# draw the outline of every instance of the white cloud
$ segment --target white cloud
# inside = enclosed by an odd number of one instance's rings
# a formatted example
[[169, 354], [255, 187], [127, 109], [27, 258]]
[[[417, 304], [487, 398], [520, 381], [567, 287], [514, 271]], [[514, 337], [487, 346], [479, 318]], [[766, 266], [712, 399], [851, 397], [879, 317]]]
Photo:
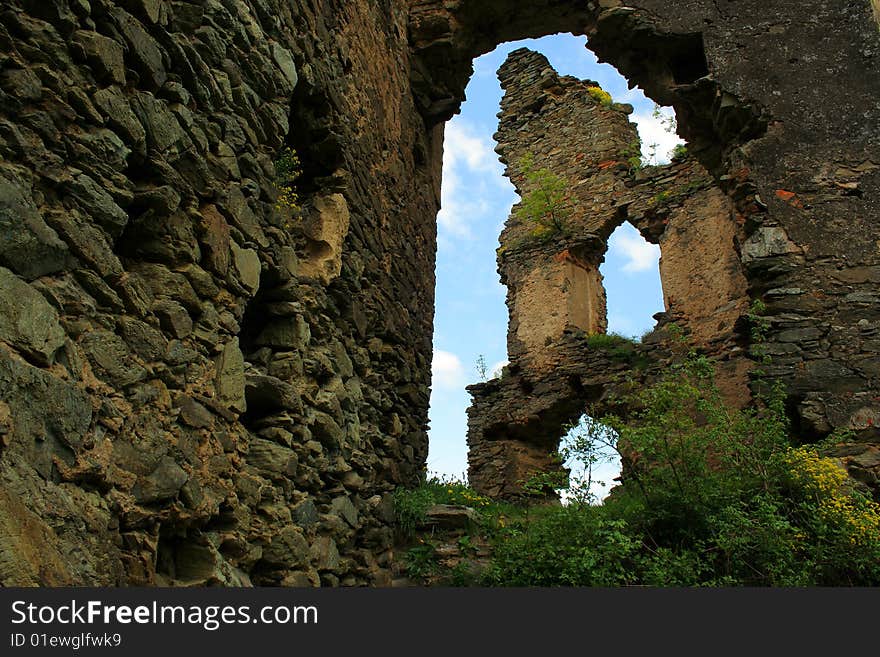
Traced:
[[452, 389], [461, 387], [465, 385], [465, 373], [463, 365], [459, 357], [453, 353], [442, 350], [435, 349], [433, 354], [432, 365], [432, 384], [434, 388]]
[[478, 134], [477, 130], [463, 120], [453, 120], [447, 124], [445, 133], [441, 201], [441, 209], [437, 218], [442, 238], [454, 237], [467, 239], [472, 238], [471, 226], [475, 218], [486, 214], [491, 207], [488, 201], [487, 181], [497, 185], [502, 178], [502, 169], [494, 150], [494, 145], [491, 140]]
[[613, 255], [627, 259], [621, 270], [628, 273], [634, 273], [646, 271], [657, 266], [660, 256], [660, 250], [659, 246], [649, 243], [633, 229], [625, 231], [616, 231], [609, 241], [609, 249]]
[[499, 378], [502, 373], [503, 367], [509, 364], [509, 360], [505, 359], [496, 363], [488, 370], [489, 374], [492, 378]]
[[461, 120], [453, 120], [447, 124], [445, 132], [444, 149], [444, 168], [455, 168], [463, 162], [471, 171], [486, 171], [493, 172], [499, 169], [499, 164], [491, 140], [479, 135], [476, 129], [466, 122]]
[[[684, 142], [673, 132], [669, 132], [668, 122], [674, 115], [672, 108], [660, 108], [660, 116], [654, 116], [653, 112], [644, 111], [633, 114], [632, 121], [637, 124], [642, 146], [642, 154], [644, 158], [649, 159], [649, 164], [662, 164], [670, 162], [669, 155], [676, 145]], [[656, 144], [654, 160], [650, 160], [651, 144]]]

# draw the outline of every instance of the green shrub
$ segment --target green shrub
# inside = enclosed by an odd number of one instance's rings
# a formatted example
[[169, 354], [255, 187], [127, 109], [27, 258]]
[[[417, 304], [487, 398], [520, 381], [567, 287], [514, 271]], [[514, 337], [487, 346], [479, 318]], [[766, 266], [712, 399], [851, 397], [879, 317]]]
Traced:
[[484, 576], [486, 584], [510, 586], [616, 586], [634, 583], [634, 575], [630, 560], [639, 550], [639, 545], [625, 530], [625, 522], [603, 519], [602, 514], [584, 511], [579, 505], [536, 509], [526, 528], [514, 527], [502, 533], [496, 544], [492, 565]]
[[638, 356], [635, 340], [631, 339], [619, 334], [613, 333], [598, 333], [585, 336], [585, 344], [589, 349], [603, 352], [609, 357], [616, 360], [633, 363]]
[[279, 153], [274, 163], [275, 169], [275, 178], [274, 183], [278, 194], [276, 200], [276, 208], [280, 211], [299, 212], [299, 198], [294, 185], [297, 179], [302, 175], [301, 162], [295, 150], [290, 147], [284, 147]]
[[534, 155], [528, 154], [519, 161], [519, 169], [525, 177], [529, 188], [523, 195], [521, 200], [515, 211], [516, 215], [521, 221], [532, 225], [531, 235], [539, 239], [549, 239], [555, 235], [566, 231], [566, 222], [570, 215], [568, 186], [565, 180], [546, 168], [536, 168]]
[[435, 503], [432, 491], [423, 486], [413, 489], [398, 488], [394, 494], [394, 503], [398, 529], [405, 536], [412, 536], [417, 528], [425, 519], [427, 510]]
[[429, 577], [437, 573], [439, 569], [438, 557], [435, 546], [424, 542], [407, 550], [404, 556], [404, 563], [407, 576], [414, 580], [424, 581]]
[[526, 522], [521, 519], [497, 531], [494, 561], [484, 578], [486, 584], [527, 586], [585, 585], [732, 586], [880, 585], [880, 506], [856, 491], [838, 462], [821, 454], [815, 447], [792, 447], [789, 442], [782, 393], [776, 385], [759, 410], [727, 409], [712, 379], [712, 365], [704, 358], [692, 356], [657, 383], [635, 393], [627, 403], [638, 410], [626, 420], [611, 416], [589, 423], [577, 449], [587, 456], [600, 440], [616, 449], [625, 463], [624, 480], [602, 505], [590, 505], [588, 495], [569, 505], [534, 510]]
[[478, 494], [463, 481], [449, 477], [429, 476], [415, 489], [398, 488], [394, 494], [395, 511], [398, 529], [404, 536], [411, 537], [419, 525], [425, 521], [427, 511], [431, 506], [439, 504], [467, 506], [479, 511], [493, 505], [492, 500]]
[[621, 154], [628, 165], [630, 174], [634, 174], [641, 170], [645, 165], [642, 157], [641, 146], [641, 141], [638, 137], [632, 142], [630, 142]]

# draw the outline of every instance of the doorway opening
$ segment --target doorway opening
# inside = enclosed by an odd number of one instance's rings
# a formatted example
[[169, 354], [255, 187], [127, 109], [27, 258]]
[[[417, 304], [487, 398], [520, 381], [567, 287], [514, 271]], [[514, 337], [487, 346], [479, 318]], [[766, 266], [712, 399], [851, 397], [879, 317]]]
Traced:
[[[466, 90], [467, 99], [459, 114], [446, 124], [441, 211], [438, 216], [438, 252], [437, 256], [434, 349], [430, 411], [428, 472], [442, 476], [462, 478], [467, 469], [467, 417], [465, 411], [472, 401], [464, 386], [501, 376], [508, 359], [508, 310], [505, 306], [507, 288], [499, 282], [496, 265], [499, 236], [513, 205], [519, 200], [499, 161], [493, 136], [498, 127], [498, 115], [502, 92], [496, 73], [511, 51], [524, 47], [543, 53], [560, 74], [596, 80], [618, 103], [633, 105], [632, 121], [644, 126], [642, 140], [664, 132], [662, 120], [668, 120], [671, 109], [658, 116], [655, 104], [637, 88], [630, 89], [628, 81], [609, 64], [599, 64], [594, 54], [586, 48], [586, 38], [562, 34], [507, 43], [474, 61], [474, 73]], [[629, 336], [651, 327], [642, 319], [662, 309], [662, 294], [654, 283], [652, 302], [644, 304], [637, 319], [627, 319], [627, 308], [614, 313], [611, 329]], [[620, 296], [613, 282], [611, 295]], [[617, 251], [608, 255], [613, 261]], [[652, 270], [657, 271], [655, 257]]]

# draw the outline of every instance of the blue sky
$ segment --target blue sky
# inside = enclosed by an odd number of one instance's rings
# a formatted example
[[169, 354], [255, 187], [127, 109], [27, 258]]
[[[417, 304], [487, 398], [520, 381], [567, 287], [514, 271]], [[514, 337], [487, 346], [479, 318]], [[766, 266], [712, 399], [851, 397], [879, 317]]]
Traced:
[[[610, 65], [597, 63], [595, 56], [585, 47], [586, 39], [566, 34], [508, 43], [477, 59], [461, 113], [447, 124], [444, 152], [442, 208], [438, 216], [437, 282], [428, 469], [431, 473], [461, 478], [466, 472], [466, 412], [471, 399], [464, 387], [479, 380], [475, 362], [482, 354], [491, 374], [506, 362], [507, 310], [505, 304], [506, 289], [500, 283], [496, 268], [495, 252], [503, 226], [517, 197], [494, 151], [501, 89], [495, 74], [510, 51], [524, 46], [544, 54], [560, 74], [595, 80], [619, 102], [631, 103], [636, 109], [630, 119], [638, 124], [643, 144], [658, 143], [657, 154], [666, 155], [680, 139], [666, 131], [660, 120], [653, 115], [654, 104], [637, 89], [629, 90], [625, 79]], [[637, 337], [653, 326], [652, 315], [663, 309], [658, 270], [659, 248], [646, 242], [628, 223], [613, 233], [602, 269], [608, 298], [609, 331]], [[611, 479], [614, 465], [598, 477]]]

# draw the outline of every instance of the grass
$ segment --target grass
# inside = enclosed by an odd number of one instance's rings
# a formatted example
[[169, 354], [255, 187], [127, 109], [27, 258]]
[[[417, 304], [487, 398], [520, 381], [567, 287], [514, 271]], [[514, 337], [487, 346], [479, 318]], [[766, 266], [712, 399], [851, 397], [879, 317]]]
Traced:
[[643, 368], [649, 360], [638, 350], [639, 341], [635, 338], [630, 338], [614, 332], [610, 333], [598, 333], [585, 336], [585, 343], [588, 349], [602, 352], [611, 359], [626, 363], [636, 368]]

